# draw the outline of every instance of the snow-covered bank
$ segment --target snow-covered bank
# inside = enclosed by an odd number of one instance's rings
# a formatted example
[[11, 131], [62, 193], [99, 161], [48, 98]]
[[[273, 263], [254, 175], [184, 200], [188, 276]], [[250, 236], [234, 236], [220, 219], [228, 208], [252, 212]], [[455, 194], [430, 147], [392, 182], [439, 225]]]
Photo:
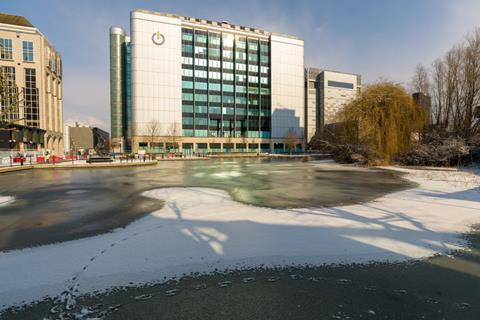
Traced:
[[13, 203], [14, 199], [14, 197], [10, 196], [0, 196], [0, 207], [3, 206]]
[[400, 260], [425, 257], [464, 247], [465, 243], [458, 235], [468, 230], [471, 224], [480, 223], [480, 196], [478, 176], [463, 172], [432, 172], [402, 169], [410, 179], [420, 184], [417, 188], [394, 193], [365, 204], [340, 207], [278, 210], [250, 206], [233, 201], [227, 193], [220, 190], [196, 188], [166, 188], [146, 192], [145, 196], [165, 200], [165, 207], [133, 223], [127, 227], [108, 234], [52, 245], [16, 251], [0, 253], [0, 307], [27, 302], [46, 296], [55, 296], [70, 288], [81, 293], [117, 286], [159, 281], [190, 272], [208, 272], [215, 269], [312, 263], [364, 262], [375, 260]]

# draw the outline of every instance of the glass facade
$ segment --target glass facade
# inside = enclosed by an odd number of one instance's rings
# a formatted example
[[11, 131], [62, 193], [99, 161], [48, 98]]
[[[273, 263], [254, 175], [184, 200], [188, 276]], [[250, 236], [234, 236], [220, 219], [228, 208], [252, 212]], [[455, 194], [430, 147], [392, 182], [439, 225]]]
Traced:
[[225, 32], [219, 32], [200, 30], [189, 28], [182, 28], [182, 132], [184, 136], [205, 137], [237, 137], [270, 138], [271, 132], [270, 57], [270, 45], [268, 41], [253, 37], [240, 36]]
[[36, 70], [32, 68], [25, 68], [25, 74], [24, 103], [25, 107], [24, 112], [25, 122], [27, 126], [40, 127], [39, 110], [39, 97], [36, 79]]
[[7, 121], [15, 121], [19, 119], [19, 111], [18, 104], [20, 103], [19, 98], [18, 89], [16, 83], [16, 73], [15, 67], [1, 66], [0, 69], [0, 73], [6, 85], [7, 96], [0, 96], [0, 108], [2, 112], [2, 118], [0, 120]]
[[126, 41], [124, 48], [125, 52], [124, 57], [125, 88], [124, 90], [125, 94], [124, 107], [124, 135], [126, 138], [126, 145], [127, 143], [126, 149], [130, 150], [131, 147], [130, 144], [132, 133], [131, 126], [132, 128], [132, 107], [131, 84], [131, 43]]

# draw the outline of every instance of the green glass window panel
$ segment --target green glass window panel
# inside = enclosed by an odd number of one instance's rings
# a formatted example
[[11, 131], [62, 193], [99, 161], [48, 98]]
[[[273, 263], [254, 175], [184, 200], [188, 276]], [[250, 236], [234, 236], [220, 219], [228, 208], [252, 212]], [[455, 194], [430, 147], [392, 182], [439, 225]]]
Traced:
[[234, 113], [235, 109], [234, 108], [228, 107], [224, 107], [223, 110], [223, 114], [232, 115], [234, 115], [235, 111]]
[[209, 83], [209, 90], [218, 91], [220, 91], [221, 87], [222, 86], [218, 83]]
[[236, 110], [236, 114], [239, 115], [246, 115], [246, 109], [244, 108], [238, 108], [237, 106]]
[[215, 119], [210, 119], [210, 127], [217, 127], [219, 123], [219, 120]]
[[248, 89], [248, 93], [251, 94], [257, 94], [259, 93], [259, 89], [256, 87], [249, 87]]
[[208, 38], [209, 43], [213, 45], [220, 45], [220, 37], [215, 35], [210, 34]]
[[212, 114], [221, 114], [221, 108], [219, 107], [214, 107], [210, 106], [209, 109], [209, 113]]
[[182, 81], [182, 88], [189, 89], [193, 89], [193, 82], [191, 81]]
[[183, 129], [182, 132], [183, 136], [189, 137], [193, 137], [194, 135], [194, 130], [190, 129]]
[[238, 50], [235, 54], [237, 60], [238, 59], [245, 60], [246, 58], [246, 53], [244, 52], [238, 52]]
[[248, 47], [249, 51], [257, 51], [258, 49], [258, 42], [254, 41], [256, 42], [252, 41], [248, 41]]
[[223, 87], [223, 92], [234, 92], [234, 87], [235, 86], [231, 85], [224, 84]]
[[188, 53], [192, 53], [193, 51], [193, 46], [191, 45], [182, 44], [182, 52]]
[[261, 88], [261, 94], [264, 95], [269, 95], [270, 93], [270, 89], [266, 88]]
[[208, 89], [208, 85], [207, 82], [195, 82], [195, 89], [206, 90]]
[[193, 113], [193, 106], [191, 105], [182, 105], [182, 112], [189, 113]]
[[258, 105], [258, 100], [257, 98], [249, 97], [248, 100], [248, 104], [251, 105]]
[[224, 58], [228, 58], [233, 59], [233, 51], [229, 50], [223, 50], [222, 54]]
[[206, 118], [195, 118], [195, 125], [207, 125], [208, 121], [208, 119]]
[[246, 49], [246, 41], [238, 40], [236, 41], [236, 45], [238, 48], [245, 49]]
[[260, 134], [261, 138], [270, 138], [270, 132], [268, 131], [261, 131]]
[[193, 118], [189, 117], [183, 117], [182, 120], [182, 124], [187, 125], [193, 125]]
[[198, 137], [207, 137], [208, 135], [208, 131], [206, 130], [195, 130], [195, 136]]
[[246, 104], [247, 102], [247, 101], [246, 97], [238, 97], [238, 95], [235, 99], [236, 104]]
[[248, 60], [251, 62], [257, 62], [258, 60], [258, 56], [255, 54], [248, 54]]
[[193, 37], [192, 33], [190, 33], [182, 32], [182, 40], [191, 41], [193, 41]]
[[210, 94], [209, 97], [209, 101], [211, 102], [215, 102], [220, 103], [221, 101], [221, 96], [219, 95]]
[[208, 107], [206, 106], [195, 106], [195, 113], [208, 113]]
[[247, 133], [247, 137], [254, 138], [258, 138], [260, 136], [258, 131], [248, 131]]
[[189, 69], [182, 69], [182, 76], [193, 77], [193, 70]]
[[263, 63], [267, 63], [269, 62], [269, 58], [270, 57], [266, 56], [261, 55], [260, 57], [260, 61]]
[[261, 110], [260, 115], [263, 116], [269, 116], [270, 114], [270, 112], [266, 110]]
[[260, 43], [260, 50], [261, 52], [265, 52], [268, 53], [269, 51], [269, 46], [268, 44]]
[[233, 104], [234, 102], [234, 97], [232, 96], [222, 96], [222, 102], [225, 103], [229, 103]]
[[191, 93], [182, 93], [182, 100], [189, 101], [193, 101], [193, 94]]
[[236, 88], [236, 92], [239, 93], [246, 93], [246, 86], [238, 86], [237, 84]]
[[251, 116], [258, 116], [259, 114], [259, 110], [257, 109], [249, 109], [248, 111], [248, 115]]
[[195, 101], [206, 102], [207, 100], [207, 95], [205, 94], [195, 94]]
[[195, 42], [198, 43], [207, 43], [207, 36], [202, 34], [196, 34], [195, 37]]
[[219, 58], [220, 56], [220, 49], [218, 48], [209, 48], [208, 53], [209, 57], [214, 57]]

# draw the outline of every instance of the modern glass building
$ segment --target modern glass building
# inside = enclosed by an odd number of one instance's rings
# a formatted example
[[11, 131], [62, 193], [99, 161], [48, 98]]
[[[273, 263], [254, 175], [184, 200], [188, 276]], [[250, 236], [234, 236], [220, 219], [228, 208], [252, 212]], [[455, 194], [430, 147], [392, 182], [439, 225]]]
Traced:
[[142, 149], [152, 152], [175, 151], [191, 152], [254, 151], [282, 151], [293, 146], [301, 150], [304, 144], [304, 56], [303, 41], [298, 38], [231, 24], [143, 10], [131, 11], [131, 42], [121, 28], [113, 27], [110, 32], [111, 54], [111, 86], [112, 138], [120, 138], [136, 152]]

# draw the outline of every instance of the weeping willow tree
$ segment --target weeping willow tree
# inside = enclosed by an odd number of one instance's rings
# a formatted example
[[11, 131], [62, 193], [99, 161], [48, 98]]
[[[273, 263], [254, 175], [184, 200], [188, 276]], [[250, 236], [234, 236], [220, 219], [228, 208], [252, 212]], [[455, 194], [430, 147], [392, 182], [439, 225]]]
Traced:
[[410, 148], [416, 143], [422, 130], [427, 123], [428, 117], [428, 111], [424, 108], [417, 105], [403, 87], [390, 83], [378, 83], [367, 87], [360, 96], [348, 104], [339, 112], [337, 119], [342, 125], [341, 133], [338, 137], [341, 143], [361, 145], [367, 151], [369, 163], [389, 163], [397, 154]]

